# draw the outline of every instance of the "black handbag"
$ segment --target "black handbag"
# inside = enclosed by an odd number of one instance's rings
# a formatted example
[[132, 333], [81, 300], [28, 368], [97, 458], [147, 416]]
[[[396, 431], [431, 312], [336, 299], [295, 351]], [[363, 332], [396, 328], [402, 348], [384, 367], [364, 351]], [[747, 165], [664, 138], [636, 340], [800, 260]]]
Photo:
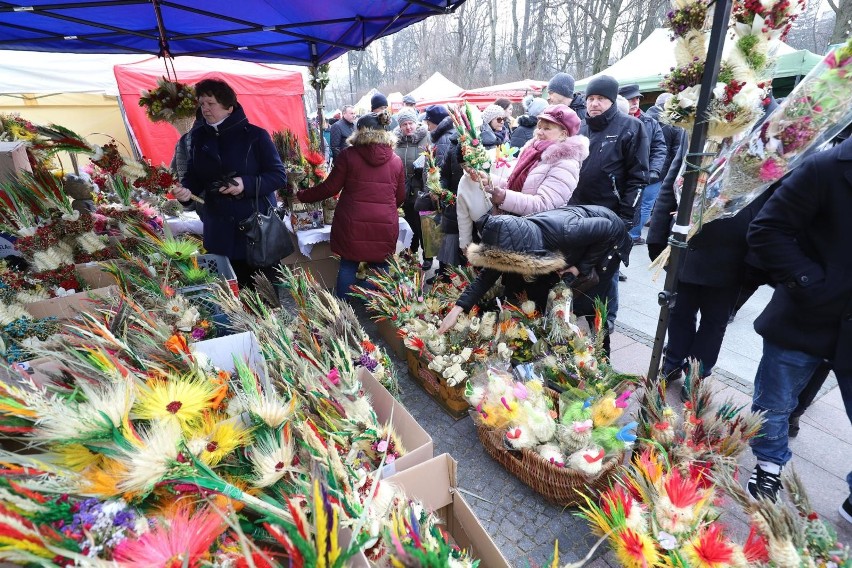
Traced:
[[239, 229], [245, 233], [247, 241], [246, 248], [246, 261], [250, 266], [261, 267], [269, 267], [277, 264], [284, 258], [292, 254], [295, 250], [288, 228], [274, 205], [270, 205], [267, 214], [261, 213], [259, 209], [259, 201], [260, 179], [258, 177], [255, 198], [255, 212], [239, 224]]

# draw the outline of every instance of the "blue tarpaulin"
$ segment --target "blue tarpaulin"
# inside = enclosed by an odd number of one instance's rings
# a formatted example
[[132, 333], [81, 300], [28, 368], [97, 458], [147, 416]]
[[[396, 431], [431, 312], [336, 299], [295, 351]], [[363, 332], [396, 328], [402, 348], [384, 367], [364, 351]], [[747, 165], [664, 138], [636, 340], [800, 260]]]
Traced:
[[79, 53], [127, 53], [208, 56], [257, 62], [314, 65], [328, 62], [348, 51], [362, 49], [376, 39], [391, 34], [431, 15], [450, 13], [465, 0], [72, 0], [17, 0], [13, 2], [0, 1], [0, 49]]

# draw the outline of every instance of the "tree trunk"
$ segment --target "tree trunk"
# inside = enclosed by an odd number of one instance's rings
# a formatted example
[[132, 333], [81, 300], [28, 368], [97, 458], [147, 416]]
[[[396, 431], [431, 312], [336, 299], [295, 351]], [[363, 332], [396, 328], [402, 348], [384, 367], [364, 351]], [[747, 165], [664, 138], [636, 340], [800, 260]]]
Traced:
[[598, 73], [607, 67], [612, 45], [613, 38], [615, 33], [621, 6], [623, 0], [613, 0], [609, 8], [609, 15], [606, 27], [604, 30], [603, 40], [597, 55], [593, 69], [593, 73]]
[[495, 84], [497, 75], [497, 55], [496, 51], [497, 23], [497, 11], [496, 0], [488, 0], [489, 12], [490, 40], [489, 56], [490, 68], [490, 78], [491, 84]]
[[830, 40], [830, 44], [842, 43], [846, 41], [852, 31], [852, 0], [829, 0], [829, 4], [835, 13], [835, 22], [833, 32]]

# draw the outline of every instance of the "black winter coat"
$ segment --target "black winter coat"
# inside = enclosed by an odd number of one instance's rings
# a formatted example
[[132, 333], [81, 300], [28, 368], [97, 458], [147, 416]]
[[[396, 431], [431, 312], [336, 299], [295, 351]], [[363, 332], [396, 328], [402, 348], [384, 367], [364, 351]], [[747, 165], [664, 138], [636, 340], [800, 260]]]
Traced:
[[[440, 174], [441, 186], [451, 192], [452, 194], [457, 195], [459, 182], [464, 174], [462, 166], [463, 161], [457, 135], [454, 130], [450, 138], [450, 143], [449, 148], [440, 169]], [[458, 234], [459, 230], [458, 226], [456, 204], [446, 206], [442, 211], [441, 226], [441, 231], [445, 234]]]
[[659, 121], [662, 111], [661, 107], [655, 105], [647, 110], [646, 114], [657, 121], [662, 131], [665, 141], [667, 150], [666, 159], [661, 170], [660, 181], [665, 178], [678, 151], [681, 141], [681, 134], [685, 131], [680, 127], [675, 126]]
[[447, 155], [451, 148], [451, 140], [456, 134], [455, 127], [451, 117], [448, 116], [442, 120], [440, 124], [433, 131], [429, 133], [429, 139], [430, 143], [435, 145], [435, 157], [436, 165], [440, 168], [443, 164]]
[[[541, 233], [526, 239], [532, 243], [540, 241], [546, 250], [562, 252], [567, 267], [576, 266], [581, 275], [588, 275], [593, 267], [598, 271], [601, 282], [607, 280], [605, 271], [613, 266], [611, 262], [613, 255], [618, 255], [626, 265], [629, 259], [632, 242], [623, 223], [617, 215], [607, 208], [598, 206], [567, 206], [524, 217]], [[455, 304], [468, 310], [479, 301], [504, 273], [493, 268], [484, 268]], [[512, 235], [500, 235], [507, 241], [503, 247], [498, 241], [493, 247], [511, 249]], [[538, 278], [547, 278], [551, 275], [543, 275]]]
[[[217, 129], [204, 123], [191, 130], [191, 144], [186, 173], [180, 183], [194, 194], [203, 198], [205, 203], [200, 214], [204, 225], [203, 243], [208, 252], [223, 255], [236, 260], [245, 260], [246, 238], [238, 228], [239, 223], [249, 217], [258, 208], [264, 212], [275, 203], [275, 191], [286, 185], [286, 173], [277, 151], [268, 132], [263, 128], [250, 124], [241, 106], [237, 104], [230, 116]], [[245, 188], [242, 194], [235, 197], [221, 194], [218, 190], [220, 179], [231, 173], [236, 177], [241, 177]]]
[[655, 183], [663, 178], [667, 170], [665, 166], [667, 154], [667, 146], [665, 137], [660, 124], [656, 119], [641, 111], [637, 118], [644, 124], [649, 140], [649, 177], [648, 184]]
[[588, 117], [578, 132], [590, 139], [589, 157], [582, 164], [578, 184], [568, 205], [600, 205], [615, 211], [628, 227], [632, 226], [635, 208], [640, 191], [648, 182], [649, 140], [644, 127], [640, 121], [619, 111], [614, 103], [607, 111], [595, 117]]
[[831, 360], [838, 376], [852, 374], [852, 257], [848, 242], [850, 215], [852, 211], [852, 139], [808, 158], [783, 181], [752, 224], [748, 233], [748, 242], [763, 267], [777, 284], [772, 299], [755, 323], [755, 330], [767, 340], [784, 348], [804, 352]]
[[[678, 280], [687, 283], [712, 287], [738, 287], [743, 284], [748, 268], [745, 260], [748, 250], [746, 235], [749, 225], [769, 197], [771, 192], [767, 191], [732, 218], [716, 220], [705, 225], [687, 244], [687, 248], [681, 252]], [[653, 210], [650, 229], [646, 239], [650, 253], [654, 251], [653, 257], [666, 246], [678, 207], [673, 189], [677, 174], [685, 154], [687, 144], [685, 139], [670, 168], [670, 173], [663, 182]], [[681, 136], [686, 137], [685, 131]]]
[[537, 117], [526, 115], [521, 115], [517, 121], [517, 126], [512, 133], [510, 139], [510, 146], [516, 148], [522, 148], [533, 137], [537, 123]]
[[581, 121], [585, 121], [587, 117], [586, 101], [584, 93], [576, 92], [572, 98], [572, 103], [568, 106], [577, 114]]
[[347, 140], [355, 132], [355, 124], [347, 122], [345, 119], [341, 118], [330, 127], [330, 144], [332, 161], [336, 158], [342, 149], [348, 145]]

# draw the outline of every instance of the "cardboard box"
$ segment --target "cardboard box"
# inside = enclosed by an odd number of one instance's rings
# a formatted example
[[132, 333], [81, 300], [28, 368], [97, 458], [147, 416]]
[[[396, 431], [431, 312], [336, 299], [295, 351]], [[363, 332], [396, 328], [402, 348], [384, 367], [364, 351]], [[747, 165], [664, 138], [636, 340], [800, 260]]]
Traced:
[[89, 262], [75, 265], [75, 272], [79, 281], [84, 284], [92, 288], [99, 288], [111, 286], [117, 284], [116, 279], [110, 274], [104, 270], [100, 263], [96, 262]]
[[399, 487], [409, 497], [421, 501], [425, 507], [435, 512], [444, 523], [445, 528], [458, 546], [469, 551], [474, 558], [480, 559], [480, 565], [489, 568], [509, 568], [510, 566], [458, 490], [457, 475], [457, 463], [450, 455], [445, 453], [417, 466], [394, 475], [389, 480]]
[[359, 371], [358, 378], [364, 389], [370, 396], [372, 406], [379, 420], [383, 423], [391, 422], [395, 432], [398, 434], [407, 453], [392, 463], [385, 465], [382, 474], [384, 478], [401, 471], [408, 469], [431, 459], [434, 451], [432, 438], [419, 424], [401, 403], [395, 399], [383, 385], [366, 369], [362, 367]]
[[288, 265], [292, 269], [300, 267], [307, 272], [309, 272], [328, 289], [333, 289], [336, 283], [338, 268], [339, 270], [339, 260], [332, 255], [329, 242], [320, 242], [313, 245], [310, 257], [305, 256], [299, 251], [297, 238], [294, 234], [290, 233], [295, 249], [294, 253], [282, 259], [281, 264]]
[[259, 343], [252, 332], [243, 332], [236, 334], [197, 342], [191, 345], [195, 351], [202, 353], [208, 357], [212, 364], [230, 373], [235, 371], [234, 356], [248, 362], [249, 368], [256, 372], [262, 379], [266, 379], [265, 368], [265, 361]]
[[117, 286], [108, 286], [101, 288], [27, 304], [25, 308], [32, 317], [37, 318], [55, 317], [59, 319], [73, 319], [82, 312], [93, 313], [97, 310], [97, 300], [114, 298], [120, 294]]
[[391, 321], [387, 319], [381, 319], [376, 321], [377, 330], [379, 335], [388, 345], [391, 349], [399, 358], [404, 359], [406, 351], [402, 338], [399, 334], [399, 328]]
[[0, 182], [4, 182], [16, 177], [20, 171], [32, 172], [26, 152], [26, 146], [24, 142], [16, 141], [11, 142], [0, 142]]

